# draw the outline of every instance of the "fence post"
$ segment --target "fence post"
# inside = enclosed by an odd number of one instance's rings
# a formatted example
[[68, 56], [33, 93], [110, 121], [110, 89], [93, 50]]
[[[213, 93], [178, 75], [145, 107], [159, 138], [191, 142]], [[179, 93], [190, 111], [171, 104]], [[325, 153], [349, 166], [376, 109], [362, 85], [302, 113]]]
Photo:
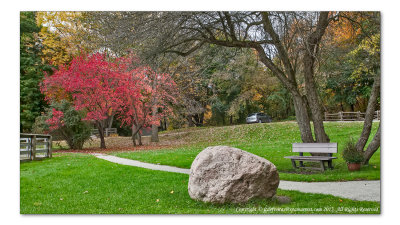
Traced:
[[360, 111], [358, 111], [357, 114], [357, 120], [360, 121], [361, 119], [360, 115]]
[[36, 158], [36, 135], [32, 135], [31, 140], [31, 160], [35, 160]]
[[49, 141], [48, 146], [48, 157], [51, 158], [52, 158], [52, 136], [49, 136], [51, 137], [47, 140]]
[[105, 128], [105, 136], [108, 137], [108, 128]]
[[327, 112], [324, 112], [325, 121], [327, 121]]
[[32, 157], [32, 139], [28, 138], [26, 140], [27, 145], [28, 144], [30, 145], [26, 146], [27, 151], [28, 149], [29, 159], [33, 158]]
[[341, 121], [343, 121], [343, 112], [341, 111], [339, 112], [340, 120]]

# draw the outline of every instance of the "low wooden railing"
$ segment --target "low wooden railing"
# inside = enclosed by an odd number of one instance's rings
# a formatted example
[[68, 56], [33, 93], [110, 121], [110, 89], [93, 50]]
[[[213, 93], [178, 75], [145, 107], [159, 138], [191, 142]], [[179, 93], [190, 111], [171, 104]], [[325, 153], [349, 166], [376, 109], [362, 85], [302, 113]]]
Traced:
[[[330, 113], [326, 113], [325, 111], [325, 121], [363, 121], [365, 118], [365, 113], [357, 112], [346, 112]], [[379, 120], [380, 120], [381, 114], [381, 113], [379, 110], [374, 113], [374, 119]]]
[[23, 161], [28, 161], [35, 160], [43, 158], [51, 158], [52, 156], [52, 136], [50, 135], [38, 134], [31, 134], [21, 133], [20, 136], [20, 160]]

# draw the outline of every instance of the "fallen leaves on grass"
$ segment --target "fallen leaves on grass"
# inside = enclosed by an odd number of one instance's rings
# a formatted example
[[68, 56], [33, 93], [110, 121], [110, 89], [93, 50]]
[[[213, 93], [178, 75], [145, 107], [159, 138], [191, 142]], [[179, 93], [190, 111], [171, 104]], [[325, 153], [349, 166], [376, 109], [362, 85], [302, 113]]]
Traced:
[[128, 152], [133, 151], [150, 150], [167, 149], [171, 149], [176, 147], [177, 146], [165, 145], [159, 145], [155, 146], [151, 145], [147, 145], [132, 147], [126, 148], [128, 147], [109, 147], [107, 144], [107, 149], [95, 148], [90, 148], [78, 150], [74, 149], [68, 150], [54, 150], [53, 153], [98, 153], [117, 152]]

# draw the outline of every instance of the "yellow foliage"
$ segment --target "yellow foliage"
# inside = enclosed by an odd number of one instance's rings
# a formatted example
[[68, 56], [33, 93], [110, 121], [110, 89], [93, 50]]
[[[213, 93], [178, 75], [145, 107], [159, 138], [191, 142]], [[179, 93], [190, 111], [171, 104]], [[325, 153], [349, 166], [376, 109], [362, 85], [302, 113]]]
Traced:
[[[350, 44], [355, 42], [356, 41], [356, 37], [362, 33], [362, 32], [361, 28], [353, 25], [351, 21], [345, 18], [341, 17], [337, 22], [331, 23], [326, 32], [331, 34], [326, 36], [327, 39], [329, 35], [330, 36], [328, 41], [334, 43], [339, 44]], [[356, 22], [360, 23], [362, 19], [361, 17], [357, 16], [357, 12], [342, 12], [343, 16], [355, 19], [357, 21]]]
[[210, 105], [207, 105], [206, 108], [204, 115], [204, 121], [208, 121], [210, 120], [212, 116], [212, 112], [211, 107]]
[[260, 94], [256, 92], [253, 96], [252, 100], [255, 101], [259, 101], [263, 96]]
[[42, 41], [43, 47], [42, 51], [43, 55], [42, 60], [57, 66], [68, 63], [71, 59], [81, 51], [82, 42], [81, 38], [83, 35], [83, 27], [80, 21], [82, 17], [81, 12], [37, 12], [37, 24], [41, 27], [41, 31], [39, 32], [39, 36]]

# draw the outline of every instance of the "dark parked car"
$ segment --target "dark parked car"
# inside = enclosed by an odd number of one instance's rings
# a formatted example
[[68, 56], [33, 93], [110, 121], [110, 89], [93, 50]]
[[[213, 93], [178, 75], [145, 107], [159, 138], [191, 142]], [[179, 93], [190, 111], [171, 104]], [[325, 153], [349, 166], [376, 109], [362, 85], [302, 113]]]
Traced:
[[272, 121], [270, 117], [267, 115], [263, 113], [252, 113], [251, 115], [250, 113], [246, 119], [246, 122], [249, 123], [270, 123]]

